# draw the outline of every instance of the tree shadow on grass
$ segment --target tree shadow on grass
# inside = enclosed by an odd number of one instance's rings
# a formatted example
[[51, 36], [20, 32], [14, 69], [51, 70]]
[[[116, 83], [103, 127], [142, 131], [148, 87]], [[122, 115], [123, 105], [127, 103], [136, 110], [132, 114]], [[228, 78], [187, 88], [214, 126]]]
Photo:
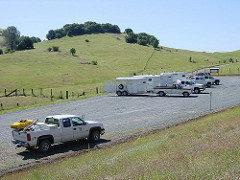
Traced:
[[16, 154], [20, 155], [24, 158], [21, 160], [28, 160], [30, 159], [39, 160], [42, 158], [58, 154], [60, 155], [60, 154], [69, 152], [74, 151], [74, 152], [87, 150], [95, 148], [98, 148], [98, 145], [103, 144], [110, 142], [110, 140], [102, 139], [101, 139], [96, 143], [91, 143], [88, 141], [84, 139], [83, 140], [73, 141], [67, 142], [65, 143], [52, 146], [49, 152], [43, 153], [42, 153], [36, 148], [35, 148], [31, 150], [25, 150]]

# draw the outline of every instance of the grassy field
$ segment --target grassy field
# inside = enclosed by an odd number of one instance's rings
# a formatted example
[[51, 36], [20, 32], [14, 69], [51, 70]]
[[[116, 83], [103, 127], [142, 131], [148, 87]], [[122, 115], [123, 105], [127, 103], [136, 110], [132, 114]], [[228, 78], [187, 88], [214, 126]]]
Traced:
[[109, 148], [95, 150], [91, 150], [83, 155], [71, 158], [61, 161], [33, 168], [23, 171], [5, 176], [3, 179], [66, 179], [236, 179], [240, 178], [240, 172], [239, 168], [240, 164], [240, 107], [236, 107], [216, 114], [209, 115], [203, 118], [183, 124], [152, 134], [146, 136], [142, 136], [128, 142], [116, 145]]
[[[0, 96], [4, 96], [4, 88], [8, 93], [15, 89], [22, 91], [23, 87], [27, 91], [33, 89], [38, 92], [41, 87], [46, 94], [44, 95], [49, 97], [51, 89], [54, 89], [54, 99], [58, 99], [60, 92], [65, 93], [65, 91], [74, 92], [75, 94], [85, 92], [93, 94], [97, 87], [102, 89], [104, 80], [109, 80], [121, 76], [130, 76], [134, 74], [141, 74], [146, 65], [144, 74], [158, 74], [162, 72], [182, 71], [186, 71], [190, 72], [202, 68], [220, 64], [228, 63], [228, 58], [239, 59], [240, 55], [240, 51], [225, 53], [210, 53], [181, 50], [162, 47], [158, 49], [153, 49], [152, 47], [142, 46], [135, 44], [127, 44], [123, 34], [93, 34], [74, 37], [66, 37], [54, 40], [41, 42], [34, 45], [35, 49], [23, 51], [18, 51], [12, 54], [8, 54], [0, 55], [0, 84]], [[48, 52], [47, 49], [53, 46], [59, 46], [61, 52]], [[76, 55], [72, 56], [69, 52], [71, 48], [76, 48]], [[98, 65], [92, 65], [91, 61], [97, 61]], [[188, 61], [191, 56], [192, 62]], [[5, 109], [10, 108], [5, 105]], [[84, 41], [89, 39], [89, 42]], [[47, 99], [50, 103], [50, 98]], [[0, 103], [7, 103], [0, 101]], [[151, 56], [152, 58], [148, 61]], [[146, 67], [147, 60], [148, 62]]]

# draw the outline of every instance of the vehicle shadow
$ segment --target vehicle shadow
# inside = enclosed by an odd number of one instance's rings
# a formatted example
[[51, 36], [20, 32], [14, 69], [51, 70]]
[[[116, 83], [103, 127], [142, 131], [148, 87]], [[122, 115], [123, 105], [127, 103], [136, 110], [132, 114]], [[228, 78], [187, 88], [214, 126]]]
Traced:
[[21, 152], [17, 153], [18, 155], [23, 156], [23, 159], [21, 160], [26, 160], [31, 159], [38, 160], [42, 158], [58, 154], [65, 153], [73, 151], [82, 151], [90, 149], [97, 148], [98, 146], [98, 145], [107, 143], [111, 141], [112, 140], [101, 139], [96, 143], [91, 143], [87, 140], [83, 139], [84, 140], [73, 141], [67, 142], [65, 143], [52, 146], [48, 153], [42, 153], [36, 148], [29, 150], [27, 150], [27, 149]]
[[177, 98], [195, 98], [199, 97], [195, 94], [188, 96], [190, 97], [186, 97], [179, 95], [170, 95], [162, 96], [162, 97], [158, 95], [154, 95], [156, 94], [152, 95], [132, 95], [122, 96], [112, 95], [108, 97], [123, 98], [136, 97], [140, 97], [155, 98], [163, 98], [165, 97], [170, 98], [168, 97]]

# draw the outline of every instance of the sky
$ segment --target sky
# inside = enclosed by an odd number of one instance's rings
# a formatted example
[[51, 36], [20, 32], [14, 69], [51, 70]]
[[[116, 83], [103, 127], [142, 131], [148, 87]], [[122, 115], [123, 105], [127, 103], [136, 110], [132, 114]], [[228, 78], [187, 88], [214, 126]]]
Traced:
[[81, 24], [88, 21], [93, 21], [99, 23], [109, 23], [118, 25], [122, 33], [126, 28], [130, 28], [136, 33], [145, 32], [155, 36], [160, 42], [160, 46], [203, 52], [227, 52], [240, 50], [240, 0], [146, 0], [123, 0], [119, 1], [113, 0], [44, 0], [37, 1], [29, 0], [0, 0], [1, 13], [0, 14], [0, 28], [6, 29], [9, 26], [15, 26], [20, 31], [21, 35], [38, 37], [44, 40], [49, 30], [61, 28], [66, 24], [78, 23]]

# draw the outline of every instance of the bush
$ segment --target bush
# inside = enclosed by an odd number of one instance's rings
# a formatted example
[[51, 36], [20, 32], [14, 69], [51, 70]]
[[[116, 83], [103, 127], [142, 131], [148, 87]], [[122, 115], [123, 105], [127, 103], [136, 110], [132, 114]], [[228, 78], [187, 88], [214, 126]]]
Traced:
[[57, 46], [52, 46], [52, 50], [55, 52], [59, 51], [59, 47]]
[[71, 48], [70, 51], [70, 52], [72, 55], [73, 57], [76, 52], [76, 49], [75, 48]]
[[88, 43], [90, 41], [87, 39], [84, 41]]
[[52, 48], [50, 46], [47, 50], [49, 51], [47, 52], [51, 52], [52, 50]]
[[7, 48], [9, 49], [5, 49], [4, 52], [4, 54], [12, 53], [16, 52], [14, 50]]
[[92, 61], [91, 64], [94, 65], [98, 65], [98, 62], [96, 61]]
[[2, 55], [3, 54], [3, 50], [1, 48], [0, 50], [0, 55]]

